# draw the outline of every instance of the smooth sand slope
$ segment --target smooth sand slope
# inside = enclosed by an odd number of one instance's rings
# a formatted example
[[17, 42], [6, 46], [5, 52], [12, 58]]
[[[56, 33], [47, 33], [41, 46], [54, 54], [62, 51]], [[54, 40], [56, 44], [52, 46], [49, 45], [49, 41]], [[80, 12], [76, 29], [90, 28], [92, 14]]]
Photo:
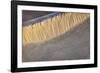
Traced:
[[89, 22], [90, 20], [88, 19], [73, 29], [69, 31], [71, 32], [67, 32], [64, 34], [49, 41], [47, 41], [41, 44], [30, 44], [27, 46], [23, 47], [22, 52], [22, 61], [24, 62], [39, 61], [47, 61], [62, 60], [69, 60], [84, 59], [89, 59], [90, 57], [90, 22]]

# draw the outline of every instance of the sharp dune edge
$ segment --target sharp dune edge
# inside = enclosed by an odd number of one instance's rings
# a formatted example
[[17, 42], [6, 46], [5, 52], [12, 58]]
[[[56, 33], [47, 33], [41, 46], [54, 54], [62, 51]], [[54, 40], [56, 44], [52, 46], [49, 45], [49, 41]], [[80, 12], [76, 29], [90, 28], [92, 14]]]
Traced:
[[22, 29], [23, 29], [22, 34], [23, 32], [23, 38], [22, 36], [23, 40], [23, 44], [24, 46], [31, 43], [35, 44], [37, 43], [41, 43], [54, 38], [67, 32], [79, 25], [81, 25], [79, 24], [85, 21], [85, 20], [89, 18], [89, 14], [87, 13], [62, 13], [58, 15], [48, 19], [46, 19], [42, 21], [28, 26], [24, 26]]

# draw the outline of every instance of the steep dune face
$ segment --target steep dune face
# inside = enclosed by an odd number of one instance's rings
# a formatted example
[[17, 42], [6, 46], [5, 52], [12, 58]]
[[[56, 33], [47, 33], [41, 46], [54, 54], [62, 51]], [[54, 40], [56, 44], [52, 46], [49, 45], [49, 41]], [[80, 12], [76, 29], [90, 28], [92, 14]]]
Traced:
[[85, 59], [89, 59], [90, 57], [90, 21], [91, 20], [87, 19], [85, 21], [81, 23], [77, 26], [69, 31], [63, 34], [58, 37], [56, 37], [48, 41], [43, 42], [45, 43], [37, 44], [33, 44], [33, 43], [28, 45], [27, 47], [25, 46], [23, 46], [22, 53], [22, 60], [23, 62], [40, 61], [47, 61], [62, 60], [70, 60]]
[[79, 24], [85, 21], [85, 20], [89, 18], [89, 14], [85, 13], [61, 13], [56, 16], [49, 18], [37, 23], [27, 26], [23, 26], [23, 38], [22, 36], [23, 40], [23, 44], [24, 46], [29, 44], [31, 43], [35, 44], [42, 43], [46, 41], [48, 41], [61, 35], [65, 33], [78, 26], [79, 25], [81, 25]]

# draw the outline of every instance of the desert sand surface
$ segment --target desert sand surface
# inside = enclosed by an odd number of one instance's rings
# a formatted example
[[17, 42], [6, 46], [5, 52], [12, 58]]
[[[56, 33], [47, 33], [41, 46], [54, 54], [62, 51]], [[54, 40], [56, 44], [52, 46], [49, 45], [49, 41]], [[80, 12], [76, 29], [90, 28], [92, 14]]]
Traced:
[[63, 60], [72, 60], [85, 59], [89, 59], [90, 57], [90, 20], [88, 19], [82, 23], [78, 26], [68, 32], [67, 32], [64, 34], [58, 37], [54, 38], [51, 40], [45, 42], [41, 44], [29, 44], [29, 45], [22, 48], [22, 62], [28, 62], [43, 61], [48, 61]]

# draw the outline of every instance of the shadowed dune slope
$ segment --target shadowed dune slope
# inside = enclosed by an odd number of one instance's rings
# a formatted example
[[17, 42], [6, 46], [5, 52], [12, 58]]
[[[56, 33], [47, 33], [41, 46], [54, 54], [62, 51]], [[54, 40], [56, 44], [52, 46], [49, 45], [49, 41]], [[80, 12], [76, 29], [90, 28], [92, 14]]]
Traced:
[[84, 21], [85, 22], [75, 28], [71, 30], [69, 31], [71, 32], [66, 32], [66, 33], [60, 36], [49, 41], [44, 42], [46, 43], [40, 44], [30, 44], [22, 49], [22, 61], [24, 62], [39, 61], [47, 61], [62, 60], [70, 60], [85, 59], [89, 59], [90, 57], [90, 23], [89, 21], [91, 20], [87, 19], [88, 20]]

